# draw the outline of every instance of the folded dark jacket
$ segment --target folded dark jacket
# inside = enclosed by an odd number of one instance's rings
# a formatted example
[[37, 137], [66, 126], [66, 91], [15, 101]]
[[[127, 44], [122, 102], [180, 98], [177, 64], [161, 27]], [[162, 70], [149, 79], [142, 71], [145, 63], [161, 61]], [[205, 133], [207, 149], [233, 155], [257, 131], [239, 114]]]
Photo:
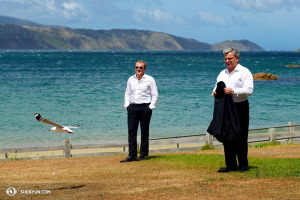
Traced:
[[215, 137], [219, 141], [223, 143], [227, 141], [231, 141], [239, 139], [240, 133], [240, 123], [238, 115], [231, 95], [226, 95], [224, 92], [224, 88], [226, 87], [225, 82], [221, 81], [217, 83], [217, 89], [216, 87], [217, 96], [215, 97], [214, 108], [213, 118], [207, 130], [207, 132]]

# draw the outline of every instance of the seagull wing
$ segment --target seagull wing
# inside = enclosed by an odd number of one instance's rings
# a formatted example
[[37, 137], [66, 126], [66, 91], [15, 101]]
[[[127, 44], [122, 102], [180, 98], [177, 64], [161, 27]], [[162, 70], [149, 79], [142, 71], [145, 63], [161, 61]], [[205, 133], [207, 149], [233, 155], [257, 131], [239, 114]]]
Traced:
[[62, 128], [64, 127], [60, 125], [49, 120], [45, 118], [42, 118], [40, 114], [36, 113], [35, 116], [36, 118], [39, 122], [49, 124], [54, 126], [58, 128]]
[[83, 124], [79, 124], [75, 127], [67, 126], [64, 127], [73, 128], [78, 128]]

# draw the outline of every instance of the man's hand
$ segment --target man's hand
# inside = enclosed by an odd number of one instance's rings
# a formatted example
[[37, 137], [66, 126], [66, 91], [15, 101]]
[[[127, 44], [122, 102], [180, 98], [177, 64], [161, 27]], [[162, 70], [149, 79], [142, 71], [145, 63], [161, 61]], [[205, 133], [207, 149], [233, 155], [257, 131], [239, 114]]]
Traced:
[[213, 91], [213, 97], [216, 97], [217, 94], [216, 91]]
[[228, 95], [230, 95], [232, 91], [232, 88], [224, 88], [224, 93]]

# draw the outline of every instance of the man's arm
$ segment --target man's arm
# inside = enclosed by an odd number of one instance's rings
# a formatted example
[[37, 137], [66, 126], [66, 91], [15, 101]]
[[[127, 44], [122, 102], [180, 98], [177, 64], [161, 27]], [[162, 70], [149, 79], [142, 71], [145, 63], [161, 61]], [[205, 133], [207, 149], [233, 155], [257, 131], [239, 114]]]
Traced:
[[127, 107], [128, 107], [130, 103], [131, 91], [129, 81], [128, 79], [127, 85], [126, 92], [125, 90], [125, 95], [124, 108], [127, 109]]
[[250, 71], [248, 69], [244, 77], [243, 86], [242, 88], [234, 88], [234, 94], [239, 95], [244, 95], [251, 96], [253, 93], [254, 86], [253, 81], [253, 77]]
[[149, 106], [150, 109], [153, 110], [151, 109], [156, 109], [156, 104], [158, 100], [158, 92], [155, 80], [153, 79], [155, 78], [151, 79], [150, 84], [150, 89], [151, 95], [152, 97], [151, 102]]

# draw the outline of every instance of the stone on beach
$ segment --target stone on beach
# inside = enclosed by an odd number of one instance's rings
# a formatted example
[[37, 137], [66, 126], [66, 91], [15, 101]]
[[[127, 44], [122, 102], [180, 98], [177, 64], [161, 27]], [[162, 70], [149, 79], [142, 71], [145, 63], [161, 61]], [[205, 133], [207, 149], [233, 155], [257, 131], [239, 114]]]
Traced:
[[265, 73], [260, 72], [262, 73], [253, 74], [253, 79], [256, 80], [277, 80], [278, 78], [279, 77], [270, 73], [267, 74]]

